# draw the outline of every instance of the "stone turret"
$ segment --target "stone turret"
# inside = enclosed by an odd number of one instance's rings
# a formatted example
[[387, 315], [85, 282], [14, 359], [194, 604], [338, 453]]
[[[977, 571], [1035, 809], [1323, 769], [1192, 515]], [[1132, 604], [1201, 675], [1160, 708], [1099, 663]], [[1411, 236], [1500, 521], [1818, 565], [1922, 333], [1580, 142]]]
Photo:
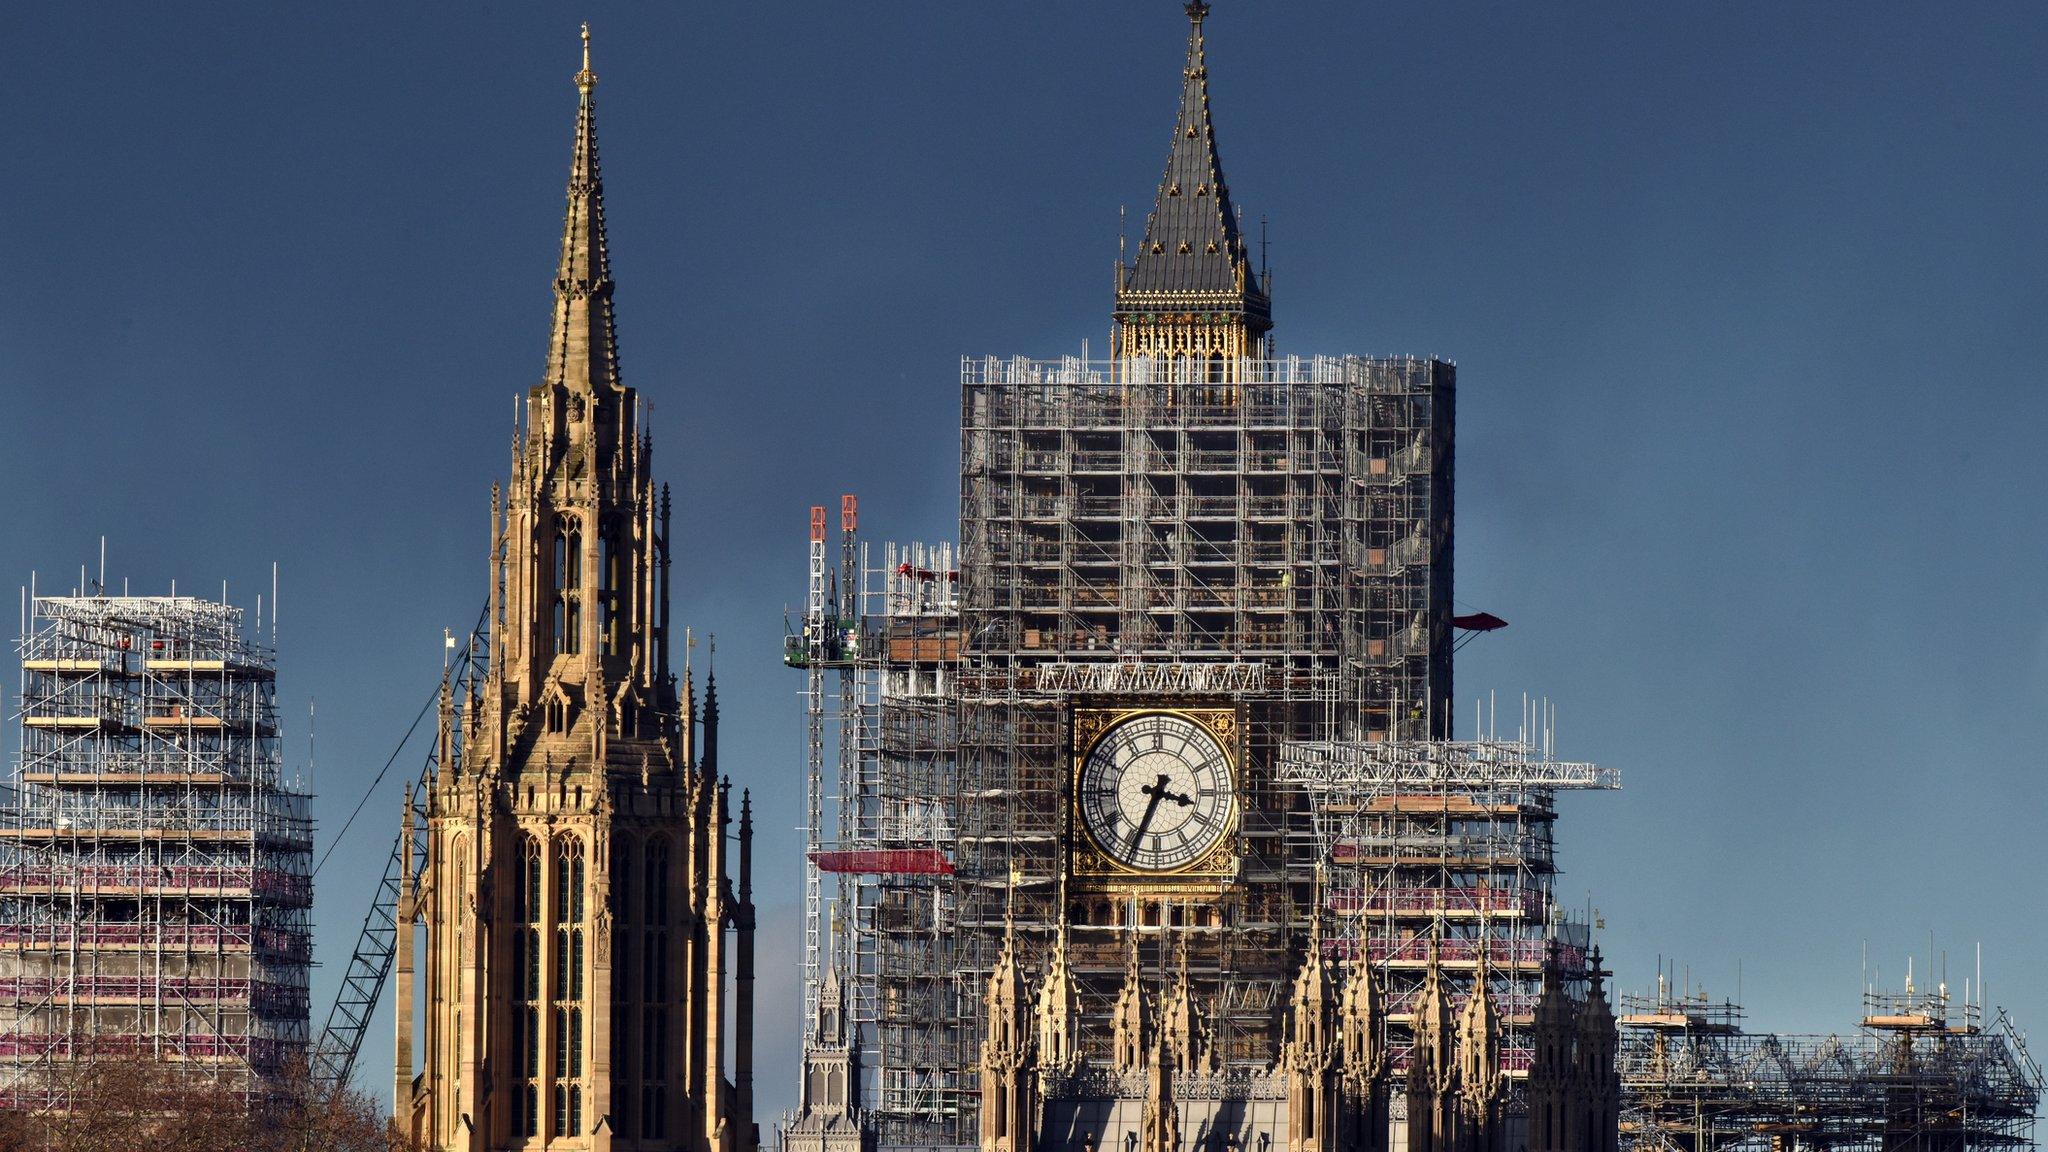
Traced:
[[1388, 1132], [1387, 1099], [1384, 1075], [1387, 1062], [1382, 1031], [1382, 1007], [1370, 960], [1361, 941], [1358, 953], [1348, 961], [1337, 1021], [1340, 1055], [1340, 1118], [1336, 1135], [1338, 1147], [1346, 1152], [1385, 1152]]
[[1589, 989], [1586, 1002], [1579, 1015], [1578, 1044], [1572, 1079], [1573, 1111], [1582, 1118], [1582, 1144], [1573, 1152], [1617, 1152], [1621, 1085], [1617, 1065], [1618, 1029], [1604, 990], [1604, 977], [1599, 950], [1595, 948], [1590, 956]]
[[981, 1081], [980, 1142], [981, 1152], [1033, 1152], [1038, 1121], [1032, 999], [1017, 959], [1014, 922], [1007, 919], [1003, 948], [987, 983], [984, 1000], [986, 1030], [982, 1040], [980, 1060]]
[[1462, 1152], [1458, 1147], [1458, 1070], [1455, 1058], [1455, 1024], [1450, 990], [1442, 974], [1440, 937], [1431, 938], [1427, 966], [1414, 1011], [1413, 1042], [1406, 1082], [1408, 1152]]
[[1495, 1147], [1505, 1080], [1500, 1066], [1499, 1021], [1493, 1005], [1487, 937], [1483, 929], [1479, 940], [1473, 990], [1460, 1016], [1458, 1044], [1461, 1147], [1479, 1152]]
[[1035, 1013], [1038, 1037], [1038, 1067], [1043, 1076], [1057, 1077], [1071, 1073], [1079, 1065], [1078, 1036], [1078, 1000], [1074, 974], [1069, 963], [1069, 937], [1066, 917], [1062, 915], [1036, 1000]]
[[1146, 995], [1142, 983], [1136, 935], [1127, 937], [1127, 962], [1124, 982], [1119, 992], [1112, 1014], [1112, 1065], [1118, 1072], [1129, 1072], [1144, 1068], [1148, 1061], [1152, 1038]]
[[1330, 967], [1324, 955], [1319, 888], [1318, 902], [1304, 956], [1290, 992], [1287, 1027], [1280, 1064], [1288, 1085], [1289, 1113], [1289, 1147], [1292, 1152], [1336, 1152], [1338, 1081], [1340, 1046], [1338, 1040], [1336, 995]]
[[[490, 662], [457, 716], [453, 691], [442, 691], [439, 769], [408, 809], [408, 822], [424, 817], [425, 862], [400, 904], [395, 992], [401, 1030], [397, 1062], [395, 1120], [406, 1136], [432, 1148], [495, 1149], [554, 1143], [602, 1152], [618, 1141], [659, 1152], [750, 1152], [757, 1145], [751, 1114], [751, 810], [742, 800], [737, 893], [727, 865], [728, 784], [717, 778], [715, 708], [709, 723], [710, 764], [693, 757], [691, 724], [669, 666], [671, 540], [667, 489], [651, 479], [652, 445], [639, 395], [621, 379], [595, 119], [595, 86], [586, 28], [546, 360], [518, 410], [510, 483], [492, 492], [489, 567]], [[731, 1080], [724, 1074], [727, 1019], [735, 1058]]]

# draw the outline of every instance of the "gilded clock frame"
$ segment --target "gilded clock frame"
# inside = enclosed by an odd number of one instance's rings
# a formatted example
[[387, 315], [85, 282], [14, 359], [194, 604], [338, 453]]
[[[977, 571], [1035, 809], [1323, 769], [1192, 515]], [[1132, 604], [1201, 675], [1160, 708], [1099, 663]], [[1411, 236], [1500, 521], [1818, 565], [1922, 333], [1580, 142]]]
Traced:
[[[1070, 874], [1074, 879], [1108, 881], [1113, 887], [1136, 886], [1155, 889], [1160, 885], [1199, 881], [1214, 882], [1235, 876], [1238, 869], [1238, 842], [1243, 810], [1243, 719], [1238, 708], [1151, 704], [1103, 707], [1076, 707], [1072, 710], [1069, 773]], [[1181, 867], [1165, 870], [1146, 870], [1125, 865], [1101, 847], [1080, 811], [1081, 775], [1090, 754], [1108, 733], [1129, 720], [1153, 715], [1169, 715], [1194, 723], [1211, 737], [1223, 752], [1231, 785], [1223, 831], [1209, 850]]]

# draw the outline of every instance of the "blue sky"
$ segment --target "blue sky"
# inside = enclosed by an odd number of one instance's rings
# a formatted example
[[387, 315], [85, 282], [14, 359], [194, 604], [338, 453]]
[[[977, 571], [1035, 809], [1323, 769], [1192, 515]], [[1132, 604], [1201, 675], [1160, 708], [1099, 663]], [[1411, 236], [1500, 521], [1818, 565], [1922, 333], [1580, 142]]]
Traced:
[[[1814, 1031], [1853, 1023], [1864, 942], [1889, 984], [1933, 935], [1958, 983], [1979, 940], [1993, 997], [2048, 1028], [2039, 972], [2048, 665], [2046, 279], [2048, 16], [2033, 4], [1219, 4], [1209, 23], [1214, 113], [1231, 189], [1251, 220], [1269, 217], [1281, 351], [1439, 354], [1460, 363], [1457, 600], [1512, 621], [1460, 655], [1459, 695], [1542, 693], [1559, 704], [1563, 753], [1622, 767], [1624, 792], [1566, 799], [1560, 893], [1598, 906], [1622, 985], [1640, 989], [1671, 956], [1718, 995], [1742, 986], [1757, 1026]], [[282, 568], [282, 677], [294, 763], [306, 760], [306, 702], [318, 698], [317, 814], [335, 830], [436, 680], [442, 629], [467, 627], [483, 598], [488, 489], [506, 468], [512, 401], [540, 372], [573, 113], [577, 21], [591, 20], [624, 376], [652, 401], [658, 473], [678, 489], [678, 614], [718, 639], [727, 765], [763, 796], [763, 1120], [793, 1099], [802, 737], [796, 676], [778, 665], [782, 612], [802, 599], [806, 508], [858, 492], [871, 539], [954, 535], [959, 355], [1072, 353], [1105, 340], [1120, 205], [1141, 222], [1168, 145], [1186, 24], [1176, 3], [1149, 3], [765, 5], [10, 6], [0, 20], [0, 147], [13, 171], [0, 185], [0, 485], [10, 497], [0, 576], [66, 585], [108, 536], [110, 571], [142, 590], [229, 584], [245, 603]], [[316, 1017], [324, 1013], [394, 831], [397, 771], [319, 876]], [[364, 1083], [388, 1092], [389, 1028], [366, 1045]]]

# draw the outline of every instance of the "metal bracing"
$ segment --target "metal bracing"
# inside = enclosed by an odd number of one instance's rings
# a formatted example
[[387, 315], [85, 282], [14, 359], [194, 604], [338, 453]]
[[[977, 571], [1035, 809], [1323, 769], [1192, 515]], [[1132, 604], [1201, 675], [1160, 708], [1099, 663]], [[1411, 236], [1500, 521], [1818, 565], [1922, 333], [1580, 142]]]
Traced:
[[821, 876], [814, 856], [824, 841], [823, 822], [824, 726], [825, 719], [824, 680], [827, 666], [838, 657], [836, 621], [829, 621], [827, 607], [826, 513], [822, 505], [811, 509], [809, 548], [809, 578], [801, 644], [802, 663], [806, 671], [805, 705], [807, 729], [805, 859], [805, 945], [803, 963], [803, 1023], [805, 1043], [813, 1041], [821, 979], [821, 952], [824, 927]]
[[1138, 933], [1149, 964], [1163, 963], [1169, 934], [1196, 942], [1190, 970], [1214, 993], [1218, 1042], [1233, 1061], [1270, 1060], [1271, 1020], [1314, 898], [1315, 823], [1280, 773], [1280, 749], [1295, 741], [1423, 739], [1448, 727], [1452, 367], [1434, 360], [1324, 357], [1242, 361], [1226, 385], [1186, 379], [1153, 362], [978, 360], [963, 363], [961, 551], [917, 546], [861, 554], [857, 613], [844, 560], [831, 597], [822, 507], [813, 522], [810, 610], [786, 657], [807, 672], [813, 779], [823, 781], [826, 670], [842, 674], [837, 817], [811, 817], [810, 865], [826, 864], [843, 884], [841, 900], [808, 908], [807, 939], [835, 925], [852, 938], [834, 950], [862, 1048], [863, 1102], [884, 1146], [973, 1144], [980, 995], [1008, 913], [1034, 956], [1060, 917], [1058, 879], [1066, 872], [1069, 718], [1077, 700], [1200, 700], [1244, 709], [1247, 809], [1240, 830], [1245, 881], [1225, 900], [1196, 897], [1141, 912], [1077, 891], [1072, 948], [1085, 1013], [1101, 1013], [1123, 968], [1123, 932]]
[[1589, 968], [1590, 925], [1569, 918], [1554, 900], [1556, 792], [1571, 789], [1615, 789], [1621, 785], [1618, 770], [1552, 758], [1546, 738], [1398, 741], [1290, 741], [1278, 749], [1275, 777], [1306, 800], [1316, 856], [1328, 870], [1326, 901], [1337, 920], [1334, 948], [1346, 955], [1366, 954], [1381, 967], [1389, 1017], [1404, 1029], [1431, 953], [1469, 985], [1484, 959], [1492, 995], [1504, 1019], [1503, 1066], [1512, 1076], [1525, 1071], [1530, 1056], [1527, 1028], [1546, 960], [1554, 957], [1569, 980], [1578, 981]]
[[1819, 1149], [1879, 1152], [2031, 1147], [2042, 1078], [2017, 1030], [2001, 1010], [1987, 1025], [1982, 1005], [1952, 1003], [1947, 992], [1867, 995], [1860, 1029], [1838, 1035], [1787, 1035], [1745, 1032], [1739, 1005], [1673, 993], [1661, 983], [1655, 994], [1623, 997], [1618, 1063], [1627, 1102], [1622, 1115], [1623, 1145], [1643, 1150]]
[[[417, 881], [427, 859], [422, 821], [410, 854], [402, 838], [395, 840], [344, 972], [341, 985], [309, 1058], [313, 1082], [330, 1092], [346, 1086], [391, 970], [398, 930], [398, 901], [404, 877], [404, 859], [414, 860], [413, 880]], [[487, 605], [446, 671], [446, 678], [434, 695], [450, 709], [445, 721], [448, 765], [459, 765], [471, 703], [479, 698], [488, 663], [490, 624]], [[421, 795], [442, 765], [443, 745], [437, 740], [432, 742], [408, 798]], [[399, 1021], [398, 1028], [412, 1027], [409, 1021]], [[411, 739], [409, 731], [399, 750]], [[436, 702], [431, 698], [422, 713]]]
[[1400, 789], [1452, 788], [1465, 789], [1619, 789], [1620, 771], [1591, 764], [1553, 760], [1533, 745], [1517, 740], [1371, 742], [1297, 741], [1282, 746], [1278, 760], [1278, 779], [1316, 793], [1356, 800]]
[[282, 774], [273, 653], [233, 606], [192, 597], [82, 596], [32, 598], [21, 637], [21, 752], [9, 805], [0, 815], [0, 1095], [19, 1105], [62, 1106], [68, 1063], [113, 1045], [177, 1065], [183, 1074], [251, 1094], [307, 1048], [312, 826], [308, 792]]

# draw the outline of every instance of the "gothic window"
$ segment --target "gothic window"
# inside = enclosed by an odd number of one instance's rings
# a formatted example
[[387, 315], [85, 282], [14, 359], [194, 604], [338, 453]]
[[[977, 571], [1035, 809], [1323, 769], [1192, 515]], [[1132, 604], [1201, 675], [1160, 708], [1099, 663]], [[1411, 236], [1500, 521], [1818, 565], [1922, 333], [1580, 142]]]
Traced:
[[558, 842], [555, 878], [555, 918], [558, 924], [581, 923], [584, 912], [584, 862], [579, 841], [572, 837], [564, 837]]
[[583, 573], [582, 545], [580, 524], [574, 517], [564, 516], [557, 521], [554, 548], [555, 567], [554, 650], [557, 654], [575, 655], [580, 651], [581, 614]]
[[514, 875], [515, 918], [522, 925], [512, 930], [514, 988], [514, 1065], [525, 1082], [519, 1090], [517, 1128], [526, 1135], [539, 1134], [539, 1086], [542, 1043], [540, 1006], [543, 964], [541, 925], [545, 908], [543, 881], [543, 848], [539, 839], [528, 835], [521, 840], [518, 868]]
[[627, 833], [615, 833], [611, 846], [610, 906], [615, 910], [615, 923], [624, 923], [629, 918], [631, 906], [630, 900], [632, 864], [635, 855], [633, 839]]
[[518, 919], [524, 923], [539, 924], [543, 905], [541, 896], [542, 870], [541, 844], [537, 838], [527, 835], [522, 843], [520, 881], [518, 888]]
[[643, 999], [652, 1005], [666, 1002], [668, 995], [669, 855], [667, 839], [656, 837], [646, 844], [645, 865], [643, 935]]
[[666, 1054], [667, 1046], [666, 1013], [660, 1009], [648, 1009], [643, 1020], [642, 1078], [653, 1083], [666, 1079]]
[[661, 1086], [649, 1084], [642, 1090], [642, 1138], [659, 1140], [666, 1137], [665, 1109], [666, 1093]]
[[644, 922], [649, 927], [665, 926], [668, 919], [668, 845], [665, 839], [657, 837], [649, 840], [646, 849], [645, 917]]
[[666, 1057], [668, 1046], [667, 1011], [660, 1007], [650, 1007], [643, 1013], [641, 1035], [641, 1123], [644, 1137], [659, 1138], [665, 1135]]

